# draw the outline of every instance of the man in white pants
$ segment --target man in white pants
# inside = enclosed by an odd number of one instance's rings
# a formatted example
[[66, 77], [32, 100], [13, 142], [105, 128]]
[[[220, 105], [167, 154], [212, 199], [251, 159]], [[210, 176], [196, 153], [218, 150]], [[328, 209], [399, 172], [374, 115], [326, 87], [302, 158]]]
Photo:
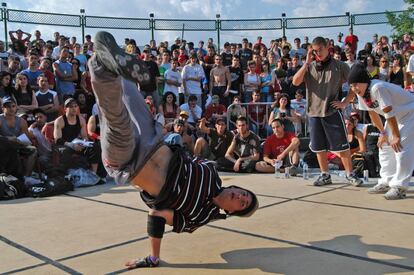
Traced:
[[[351, 70], [348, 80], [351, 89], [358, 97], [359, 109], [368, 111], [372, 122], [381, 132], [378, 143], [379, 149], [379, 158], [381, 166], [380, 174], [381, 178], [378, 180], [378, 184], [368, 190], [369, 193], [385, 193], [385, 198], [390, 200], [406, 198], [405, 197], [414, 168], [414, 95], [393, 84], [377, 80], [370, 80], [368, 73], [362, 64], [356, 64]], [[385, 116], [386, 121], [385, 125], [383, 125], [379, 115]]]

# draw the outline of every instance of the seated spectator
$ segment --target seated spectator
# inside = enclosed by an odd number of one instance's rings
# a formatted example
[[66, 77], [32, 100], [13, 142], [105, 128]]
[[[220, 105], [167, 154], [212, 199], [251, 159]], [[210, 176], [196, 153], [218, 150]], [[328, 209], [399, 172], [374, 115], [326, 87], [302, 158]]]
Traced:
[[76, 91], [74, 97], [78, 104], [80, 112], [80, 114], [84, 117], [85, 121], [88, 121], [89, 118], [92, 114], [92, 107], [88, 101], [86, 93], [82, 91]]
[[173, 92], [169, 91], [170, 92], [167, 92], [163, 95], [162, 102], [158, 109], [158, 112], [164, 116], [165, 124], [171, 123], [178, 117], [180, 109], [176, 103], [177, 98], [175, 94]]
[[88, 161], [87, 165], [90, 165], [91, 170], [96, 173], [100, 157], [100, 149], [95, 142], [93, 147], [86, 147], [80, 144], [71, 142], [78, 138], [85, 140], [88, 139], [85, 119], [82, 116], [78, 115], [78, 104], [74, 98], [67, 98], [64, 105], [65, 110], [65, 114], [57, 118], [54, 124], [54, 138], [56, 145], [63, 146], [60, 151], [61, 153], [61, 163], [65, 168], [69, 168], [73, 167], [73, 157], [74, 155], [82, 157], [82, 156], [86, 157]]
[[271, 173], [275, 171], [275, 166], [278, 161], [282, 162], [282, 168], [290, 167], [289, 172], [291, 176], [297, 175], [300, 155], [299, 154], [299, 148], [300, 142], [298, 138], [292, 133], [284, 131], [283, 121], [280, 119], [276, 119], [271, 122], [273, 134], [267, 138], [264, 144], [263, 151], [263, 161], [256, 163], [256, 169], [258, 172]]
[[247, 120], [245, 117], [239, 117], [236, 122], [237, 132], [234, 137], [230, 146], [226, 152], [225, 156], [225, 160], [218, 162], [218, 166], [222, 169], [228, 170], [236, 172], [245, 172], [250, 173], [255, 171], [255, 166], [260, 157], [259, 148], [260, 144], [258, 136], [249, 130]]
[[[0, 136], [6, 137], [11, 147], [15, 148], [23, 159], [24, 167], [24, 176], [30, 176], [33, 170], [36, 161], [37, 151], [35, 147], [31, 145], [30, 139], [32, 136], [28, 130], [27, 122], [21, 118], [16, 115], [17, 111], [17, 105], [15, 101], [11, 96], [3, 98], [2, 106], [3, 114], [0, 114]], [[20, 141], [23, 134], [27, 137], [24, 138], [28, 141]]]
[[217, 119], [227, 120], [226, 119], [227, 115], [227, 111], [226, 107], [222, 104], [220, 104], [220, 99], [218, 95], [214, 95], [213, 94], [211, 103], [206, 109], [204, 115], [204, 117], [209, 125], [211, 126], [215, 124]]
[[[186, 126], [186, 121], [182, 119], [175, 119], [172, 125], [173, 125], [172, 129], [167, 133], [166, 138], [166, 143], [178, 144], [184, 147], [190, 155], [193, 155], [194, 151], [194, 143], [192, 137], [188, 134], [185, 124]], [[171, 143], [171, 141], [170, 140], [175, 140]]]
[[278, 103], [275, 107], [271, 112], [269, 116], [269, 125], [271, 125], [271, 123], [274, 119], [278, 118], [282, 120], [284, 126], [284, 130], [288, 132], [295, 133], [295, 128], [293, 123], [295, 122], [299, 123], [300, 119], [297, 115], [295, 111], [290, 107], [290, 102], [289, 98], [287, 94], [282, 94], [280, 98]]
[[35, 93], [38, 104], [38, 107], [43, 110], [46, 114], [48, 123], [49, 122], [54, 120], [57, 118], [59, 109], [59, 104], [58, 97], [56, 92], [49, 89], [49, 87], [48, 78], [44, 75], [42, 75], [38, 77], [38, 82], [39, 90]]
[[238, 117], [246, 117], [247, 115], [246, 108], [239, 104], [241, 103], [240, 96], [235, 96], [233, 100], [233, 105], [229, 108], [228, 113], [229, 111], [230, 125], [230, 129], [235, 129], [236, 125], [236, 121]]
[[16, 81], [14, 97], [16, 100], [18, 106], [17, 113], [18, 114], [24, 114], [38, 108], [38, 104], [35, 93], [32, 88], [30, 84], [28, 82], [29, 80], [26, 74], [22, 73], [18, 73], [16, 77]]
[[268, 133], [270, 133], [270, 130], [266, 122], [267, 107], [266, 105], [258, 104], [261, 103], [260, 95], [261, 95], [259, 90], [255, 90], [257, 91], [254, 91], [252, 97], [252, 101], [248, 103], [247, 110], [247, 115], [249, 120], [250, 126], [250, 130], [252, 131], [256, 134], [262, 137], [267, 137]]
[[0, 75], [0, 99], [1, 99], [7, 96], [11, 97], [15, 93], [12, 85], [11, 78], [11, 74], [7, 72], [1, 72]]
[[31, 53], [29, 57], [29, 67], [21, 72], [27, 76], [27, 77], [29, 81], [28, 84], [35, 89], [37, 89], [37, 77], [43, 73], [42, 70], [39, 69], [39, 58], [37, 54]]
[[383, 57], [380, 58], [379, 76], [379, 80], [385, 81], [389, 81], [389, 72], [390, 74], [389, 66], [389, 62], [387, 58]]
[[364, 63], [371, 78], [372, 79], [378, 79], [379, 77], [379, 69], [376, 63], [375, 59], [373, 55], [368, 55], [365, 60]]
[[35, 119], [35, 122], [31, 124], [29, 128], [29, 132], [31, 132], [34, 137], [36, 141], [36, 146], [39, 157], [38, 157], [41, 167], [45, 168], [46, 167], [50, 167], [51, 163], [52, 155], [52, 147], [50, 142], [42, 133], [42, 128], [46, 125], [47, 119], [46, 113], [41, 109], [37, 109], [33, 110], [33, 114]]
[[[9, 31], [10, 41], [11, 39], [12, 44], [14, 47], [14, 51], [19, 54], [24, 56], [26, 53], [27, 46], [25, 45], [28, 43], [30, 43], [30, 39], [32, 35], [30, 33], [24, 32], [20, 29], [19, 29], [15, 31]], [[25, 39], [24, 37], [23, 39], [23, 35], [26, 35]]]
[[404, 88], [404, 84], [403, 61], [403, 57], [400, 55], [398, 54], [394, 56], [392, 60], [392, 64], [389, 73], [389, 82], [402, 87], [403, 88]]
[[189, 116], [187, 122], [193, 126], [195, 126], [198, 121], [201, 117], [202, 115], [202, 111], [201, 107], [197, 105], [197, 96], [195, 95], [190, 95], [188, 99], [188, 103], [183, 104], [180, 106], [180, 110], [183, 111], [187, 112], [187, 113]]
[[306, 114], [306, 107], [307, 103], [306, 99], [303, 98], [303, 94], [302, 90], [297, 90], [295, 94], [295, 99], [291, 100], [291, 104], [290, 102], [291, 107], [294, 111], [298, 118], [298, 121], [293, 122], [295, 129], [296, 136], [302, 134], [302, 125], [305, 124], [307, 119]]
[[233, 139], [233, 134], [226, 129], [226, 124], [225, 119], [221, 118], [217, 118], [215, 122], [215, 128], [210, 128], [206, 126], [206, 119], [202, 118], [199, 125], [200, 131], [208, 136], [208, 139], [201, 137], [197, 139], [195, 144], [194, 151], [194, 156], [199, 156], [205, 159], [213, 160], [215, 161], [219, 159], [224, 160], [226, 152], [230, 145]]

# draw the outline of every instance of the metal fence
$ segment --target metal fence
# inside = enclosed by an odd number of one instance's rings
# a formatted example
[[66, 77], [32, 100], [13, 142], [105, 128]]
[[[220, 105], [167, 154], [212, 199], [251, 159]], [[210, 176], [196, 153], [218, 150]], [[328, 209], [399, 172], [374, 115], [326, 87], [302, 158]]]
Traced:
[[[220, 47], [220, 32], [231, 32], [261, 30], [282, 30], [284, 36], [286, 29], [298, 29], [321, 28], [338, 27], [358, 25], [381, 24], [387, 24], [388, 22], [385, 12], [377, 13], [355, 14], [349, 14], [318, 17], [286, 18], [283, 13], [281, 18], [257, 19], [221, 19], [218, 13], [215, 19], [209, 20], [187, 19], [162, 19], [154, 18], [154, 14], [150, 13], [149, 18], [129, 18], [115, 17], [93, 16], [85, 15], [85, 10], [81, 9], [79, 15], [18, 10], [12, 9], [8, 9], [6, 3], [2, 3], [1, 14], [1, 21], [3, 21], [4, 35], [5, 41], [8, 41], [8, 23], [15, 23], [58, 26], [62, 26], [74, 28], [80, 28], [82, 33], [82, 42], [84, 42], [85, 30], [89, 28], [132, 30], [150, 31], [153, 40], [155, 31], [183, 31], [213, 31], [217, 32], [217, 39], [219, 49]], [[391, 13], [398, 15], [404, 11], [392, 11]]]

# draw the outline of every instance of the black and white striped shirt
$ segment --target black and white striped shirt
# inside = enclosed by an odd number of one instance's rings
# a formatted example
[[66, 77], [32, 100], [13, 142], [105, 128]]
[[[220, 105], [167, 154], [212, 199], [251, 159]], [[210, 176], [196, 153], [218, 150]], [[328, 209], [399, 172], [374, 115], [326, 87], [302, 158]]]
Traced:
[[213, 198], [219, 195], [222, 190], [221, 181], [214, 166], [200, 159], [191, 159], [184, 154], [181, 150], [176, 150], [170, 162], [165, 184], [158, 196], [154, 198], [144, 191], [140, 195], [148, 206], [155, 209], [170, 209], [174, 211], [173, 231], [178, 233], [185, 232], [191, 232], [213, 220], [220, 219], [225, 219], [226, 215], [220, 213], [220, 208], [213, 203]]

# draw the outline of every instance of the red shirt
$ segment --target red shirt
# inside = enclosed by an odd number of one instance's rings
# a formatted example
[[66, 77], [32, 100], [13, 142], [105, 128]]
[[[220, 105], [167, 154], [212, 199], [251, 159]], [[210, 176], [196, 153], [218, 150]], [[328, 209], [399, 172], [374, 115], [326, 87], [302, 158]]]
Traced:
[[222, 114], [226, 113], [226, 109], [224, 105], [220, 104], [213, 106], [213, 103], [206, 108], [204, 116], [207, 120], [209, 120], [211, 119], [213, 114], [217, 114], [222, 115]]
[[297, 137], [293, 133], [289, 132], [285, 132], [283, 138], [277, 138], [275, 134], [273, 134], [267, 138], [264, 144], [264, 148], [263, 152], [264, 156], [274, 159], [284, 151], [292, 142], [293, 138]]
[[260, 100], [259, 102], [255, 102], [251, 101], [247, 106], [247, 113], [250, 118], [251, 119], [255, 122], [262, 123], [266, 114], [266, 105], [255, 105], [255, 103], [260, 103]]

